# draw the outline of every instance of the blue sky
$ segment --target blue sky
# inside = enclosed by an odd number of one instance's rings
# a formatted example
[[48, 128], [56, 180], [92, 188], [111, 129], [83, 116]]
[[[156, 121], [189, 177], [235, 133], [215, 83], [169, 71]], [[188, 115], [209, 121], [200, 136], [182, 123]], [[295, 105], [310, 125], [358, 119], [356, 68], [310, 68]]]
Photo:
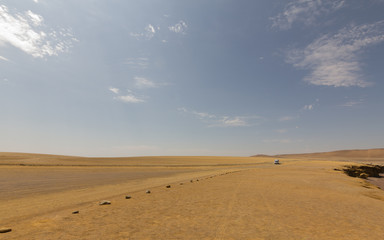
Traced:
[[196, 155], [220, 155], [247, 156], [255, 154], [275, 154], [383, 147], [384, 137], [384, 60], [384, 0], [306, 0], [278, 1], [198, 0], [190, 1], [168, 0], [124, 1], [108, 0], [19, 0], [0, 0], [0, 152], [30, 152], [88, 156]]

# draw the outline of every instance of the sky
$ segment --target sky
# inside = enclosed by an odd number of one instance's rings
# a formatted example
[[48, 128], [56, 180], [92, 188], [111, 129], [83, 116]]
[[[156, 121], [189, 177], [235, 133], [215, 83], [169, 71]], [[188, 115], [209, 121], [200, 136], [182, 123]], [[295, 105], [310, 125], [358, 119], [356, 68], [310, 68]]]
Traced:
[[384, 141], [384, 0], [195, 0], [191, 1], [171, 0], [65, 0], [0, 0], [0, 152], [21, 152], [89, 156], [215, 155], [220, 156], [248, 156], [258, 154], [272, 154], [314, 152], [348, 149], [382, 148]]

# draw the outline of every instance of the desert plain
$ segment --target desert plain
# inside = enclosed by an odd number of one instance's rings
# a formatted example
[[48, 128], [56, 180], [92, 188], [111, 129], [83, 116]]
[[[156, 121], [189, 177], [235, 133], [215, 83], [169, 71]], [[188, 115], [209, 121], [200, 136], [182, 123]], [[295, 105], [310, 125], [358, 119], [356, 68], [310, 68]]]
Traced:
[[[384, 239], [384, 186], [382, 177], [365, 179], [349, 177], [340, 170], [346, 165], [373, 164], [384, 165], [384, 149], [366, 150], [353, 150], [321, 153], [272, 156], [258, 155], [250, 157], [174, 157], [93, 158], [23, 153], [0, 153], [0, 229], [12, 229], [6, 233], [0, 233], [0, 239], [148, 239]], [[110, 201], [109, 205], [98, 205], [103, 201]], [[282, 164], [272, 164], [277, 157]]]

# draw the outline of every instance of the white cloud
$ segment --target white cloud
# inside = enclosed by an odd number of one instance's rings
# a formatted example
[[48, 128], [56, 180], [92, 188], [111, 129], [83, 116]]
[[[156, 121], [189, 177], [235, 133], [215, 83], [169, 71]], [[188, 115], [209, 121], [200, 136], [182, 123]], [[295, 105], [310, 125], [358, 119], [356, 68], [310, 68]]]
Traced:
[[[230, 117], [224, 116], [223, 118], [222, 116], [220, 120], [219, 118], [219, 123], [221, 123], [217, 126], [234, 127], [249, 126], [249, 124], [246, 119], [245, 117], [236, 116], [234, 117]], [[211, 125], [214, 126], [216, 125]]]
[[119, 93], [120, 90], [118, 88], [114, 88], [112, 87], [110, 88], [109, 89], [109, 90], [116, 94], [120, 94]]
[[156, 32], [155, 28], [150, 24], [145, 28], [146, 33], [146, 37], [149, 39], [153, 38]]
[[41, 15], [36, 14], [29, 10], [24, 13], [18, 13], [12, 14], [6, 6], [0, 4], [0, 30], [0, 45], [9, 44], [35, 57], [53, 56], [63, 52], [67, 52], [75, 40], [76, 41], [69, 29], [62, 29], [58, 32], [54, 31], [48, 32], [44, 31], [43, 18]]
[[358, 56], [364, 48], [380, 43], [384, 41], [384, 21], [380, 21], [373, 24], [369, 24], [357, 26], [351, 26], [341, 29], [337, 34], [333, 35], [328, 34], [321, 37], [316, 40], [303, 49], [293, 50], [288, 53], [287, 62], [298, 68], [306, 69], [312, 72], [303, 79], [313, 85], [322, 85], [338, 87], [345, 87], [354, 86], [365, 87], [371, 84], [365, 81], [361, 73], [362, 71]]
[[191, 110], [185, 109], [187, 108], [181, 107], [183, 108], [178, 108], [178, 111], [185, 113], [188, 113], [194, 115], [200, 119], [207, 119], [218, 118], [215, 115], [203, 112], [199, 112]]
[[186, 31], [188, 27], [186, 23], [185, 22], [181, 20], [182, 21], [178, 21], [180, 22], [172, 26], [169, 26], [168, 29], [173, 32], [177, 33], [186, 34]]
[[145, 100], [136, 96], [133, 92], [128, 89], [127, 92], [129, 93], [126, 95], [120, 95], [120, 89], [112, 87], [110, 87], [109, 90], [118, 96], [113, 97], [115, 98], [113, 99], [126, 103], [140, 103], [145, 102]]
[[157, 87], [157, 83], [156, 85], [154, 82], [147, 79], [143, 77], [134, 77], [135, 82], [135, 86], [138, 88], [152, 88]]
[[206, 123], [207, 123], [208, 127], [239, 127], [252, 126], [256, 124], [254, 120], [259, 119], [261, 118], [257, 116], [219, 116], [212, 114], [204, 112], [200, 112], [186, 109], [187, 108], [179, 108], [178, 110], [181, 112], [193, 115], [202, 121]]
[[314, 109], [316, 107], [314, 106], [319, 106], [320, 104], [319, 105], [320, 100], [319, 99], [315, 99], [315, 101], [313, 103], [305, 105], [304, 106], [301, 110], [305, 111], [309, 111]]
[[148, 68], [148, 58], [142, 57], [138, 58], [128, 58], [122, 63], [127, 65], [131, 68], [138, 69], [144, 69]]
[[[156, 34], [156, 30], [154, 26], [150, 24], [149, 24], [144, 28], [144, 32], [134, 33], [131, 32], [130, 35], [138, 40], [142, 40], [143, 39], [148, 40], [152, 39], [155, 35]], [[160, 29], [159, 27], [158, 29]]]
[[310, 25], [314, 23], [317, 17], [333, 12], [345, 6], [345, 0], [294, 0], [287, 4], [283, 12], [274, 17], [270, 18], [273, 22], [272, 27], [279, 28], [285, 30], [290, 29], [295, 22], [301, 22], [307, 25]]
[[26, 14], [28, 15], [32, 23], [36, 26], [42, 25], [41, 24], [43, 21], [43, 17], [32, 12], [33, 11], [28, 10]]
[[131, 94], [130, 94], [123, 96], [119, 96], [115, 97], [115, 99], [126, 103], [138, 103], [145, 102], [144, 100], [137, 97]]
[[145, 28], [145, 30], [150, 33], [155, 33], [156, 32], [154, 27], [152, 27], [154, 26], [150, 24]]
[[0, 60], [6, 61], [10, 62], [8, 61], [10, 60], [2, 56], [0, 56]]

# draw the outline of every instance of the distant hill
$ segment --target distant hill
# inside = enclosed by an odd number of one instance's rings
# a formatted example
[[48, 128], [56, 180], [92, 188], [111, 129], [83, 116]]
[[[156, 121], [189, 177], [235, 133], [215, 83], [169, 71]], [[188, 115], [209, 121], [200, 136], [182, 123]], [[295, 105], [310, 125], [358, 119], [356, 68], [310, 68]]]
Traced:
[[[274, 155], [270, 157], [283, 158], [296, 158], [319, 159], [323, 159], [327, 158], [338, 159], [349, 159], [347, 158], [354, 159], [384, 159], [384, 148], [380, 148], [376, 149], [370, 149], [348, 150], [344, 150], [325, 152], [308, 153], [296, 154], [286, 154]], [[262, 155], [255, 155], [251, 157], [257, 157]]]

